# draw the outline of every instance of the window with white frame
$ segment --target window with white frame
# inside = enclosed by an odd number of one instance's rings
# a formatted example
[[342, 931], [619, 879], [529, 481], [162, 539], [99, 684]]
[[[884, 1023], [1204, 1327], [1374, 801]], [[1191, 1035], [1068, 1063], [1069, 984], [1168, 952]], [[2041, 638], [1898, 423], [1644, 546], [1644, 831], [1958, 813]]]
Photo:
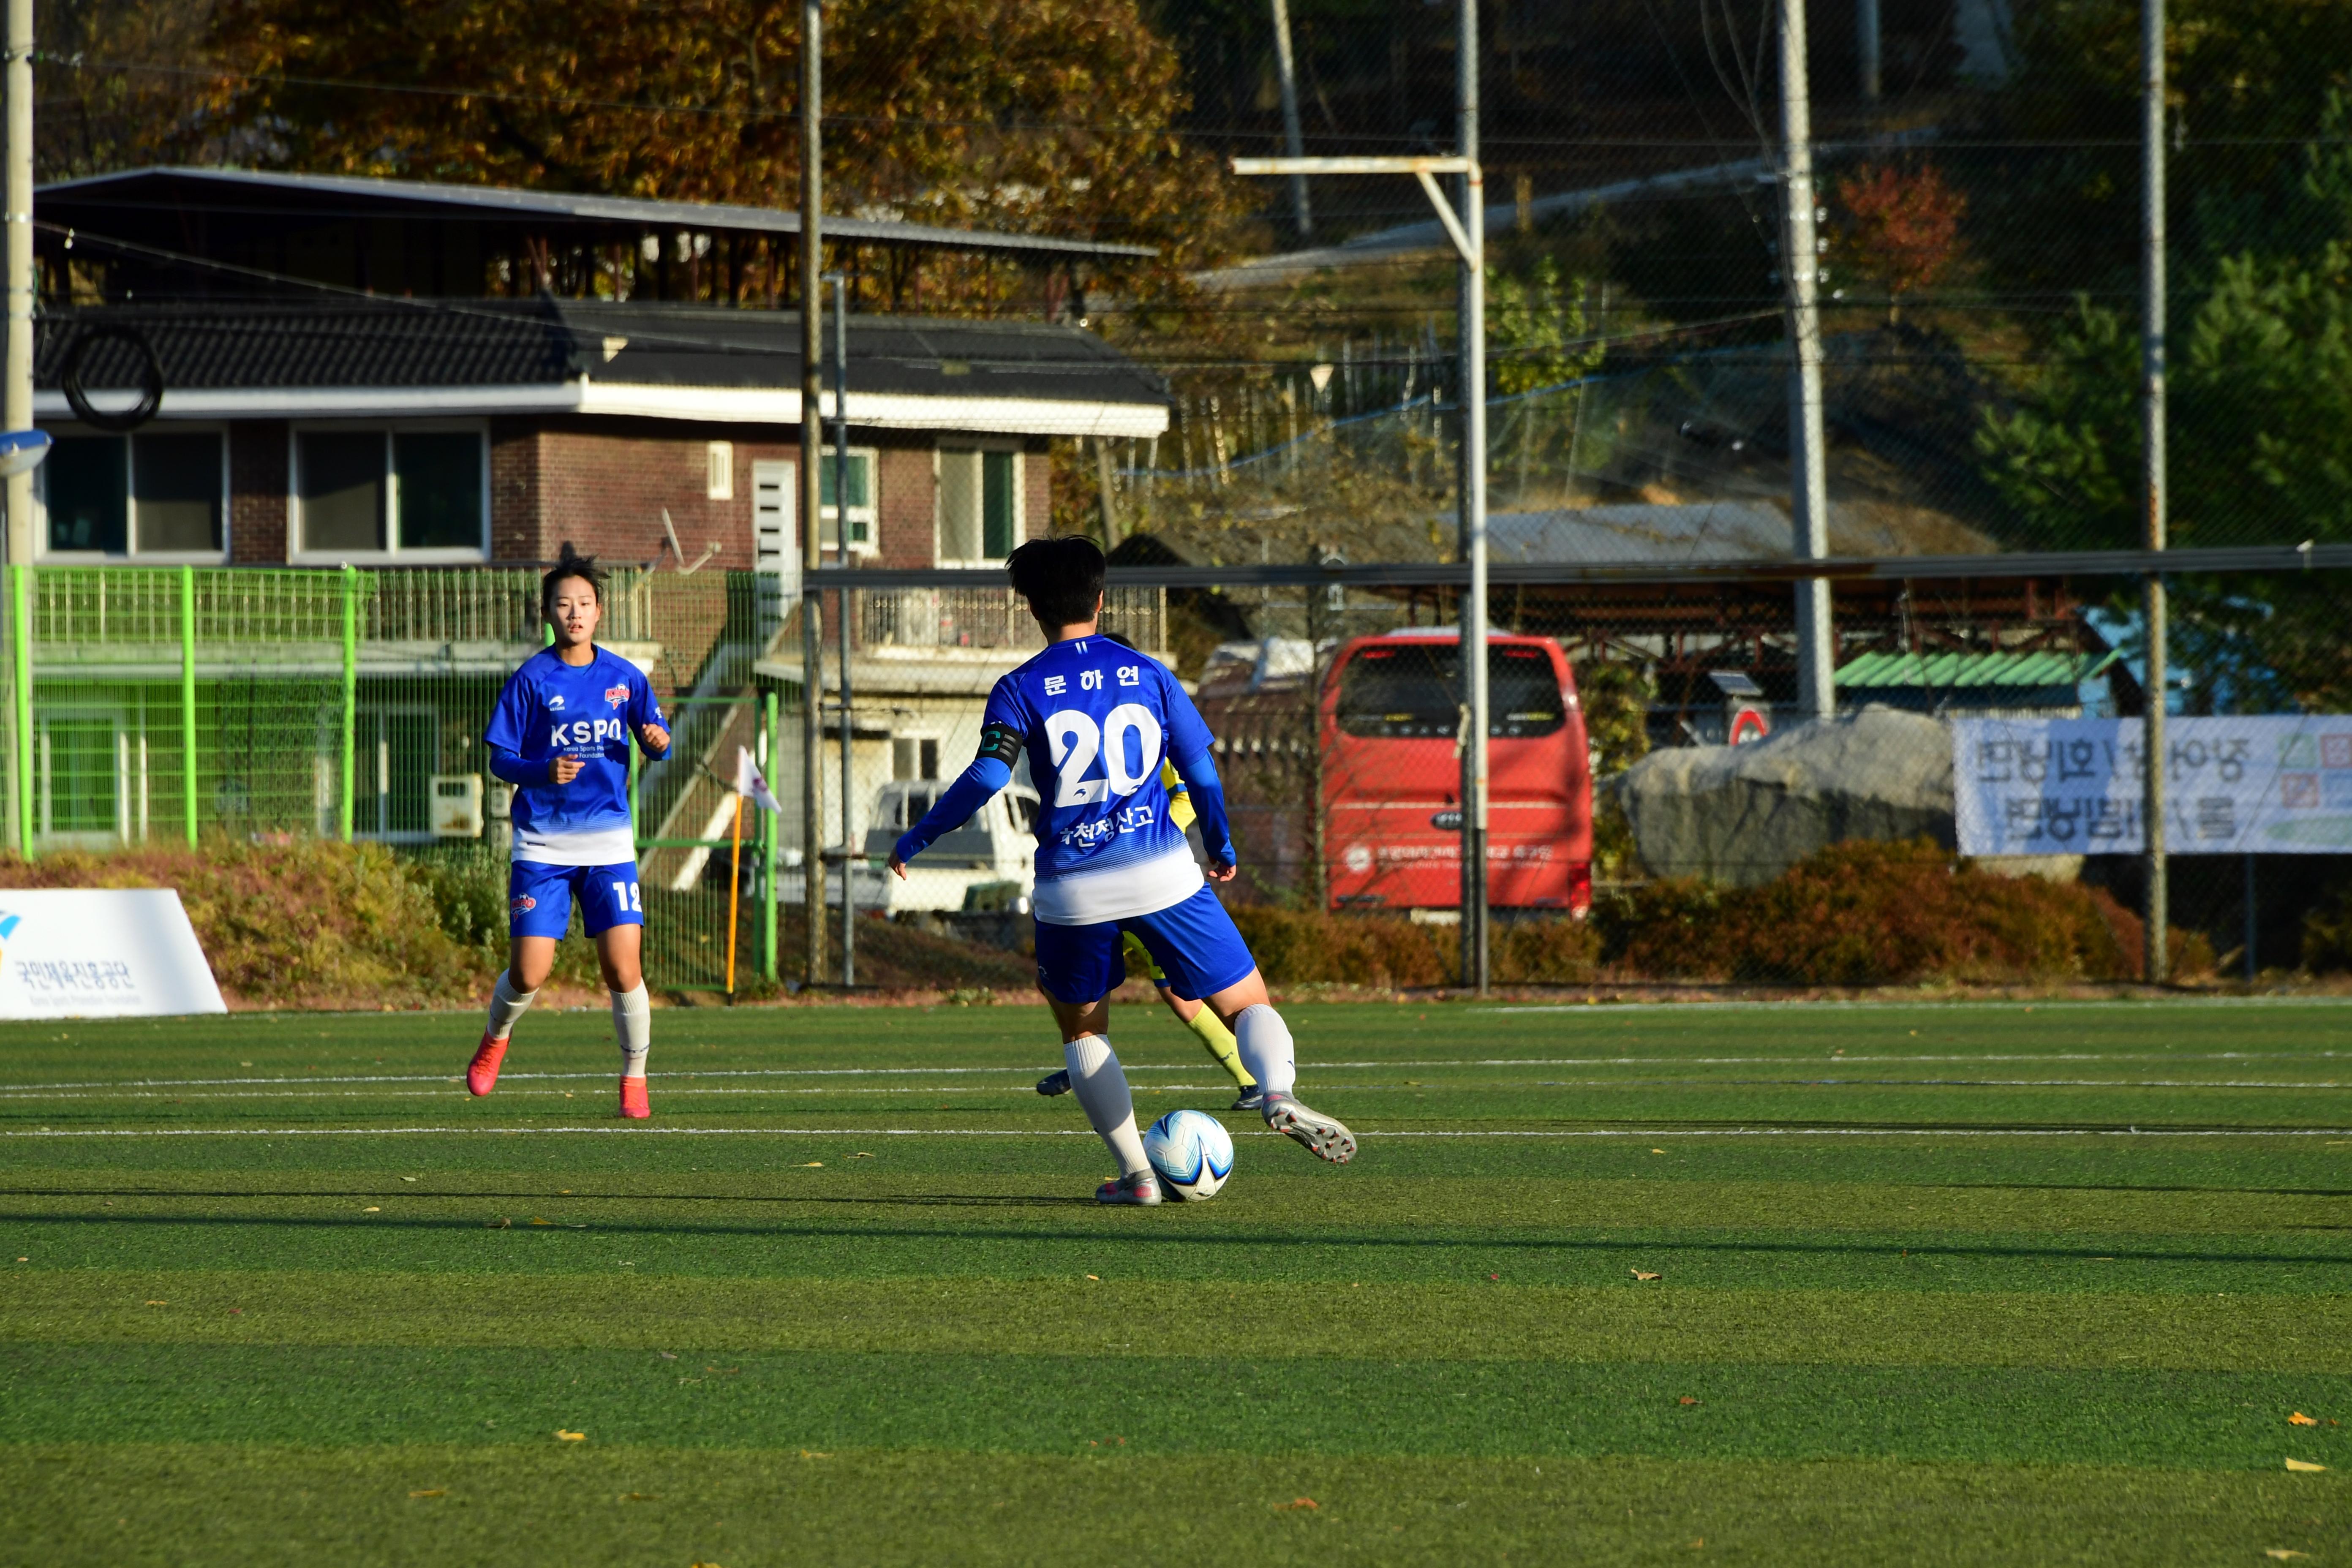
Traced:
[[1013, 450], [942, 448], [938, 454], [939, 558], [941, 564], [978, 564], [1002, 562], [1018, 543], [1024, 534], [1021, 500], [1021, 454]]
[[480, 561], [487, 552], [488, 516], [487, 443], [479, 427], [359, 428], [336, 426], [298, 429], [293, 437], [294, 545], [297, 557], [336, 560], [367, 557], [405, 558], [416, 562]]
[[227, 480], [225, 436], [218, 430], [143, 432], [131, 436], [63, 433], [56, 436], [50, 456], [35, 473], [46, 521], [40, 535], [45, 556], [139, 557], [173, 561], [217, 560], [225, 553]]
[[[847, 522], [849, 548], [854, 552], [870, 552], [877, 546], [877, 451], [853, 447], [846, 452]], [[844, 512], [837, 492], [844, 477], [835, 447], [824, 447], [821, 468], [821, 543], [827, 552], [839, 549], [841, 521]]]

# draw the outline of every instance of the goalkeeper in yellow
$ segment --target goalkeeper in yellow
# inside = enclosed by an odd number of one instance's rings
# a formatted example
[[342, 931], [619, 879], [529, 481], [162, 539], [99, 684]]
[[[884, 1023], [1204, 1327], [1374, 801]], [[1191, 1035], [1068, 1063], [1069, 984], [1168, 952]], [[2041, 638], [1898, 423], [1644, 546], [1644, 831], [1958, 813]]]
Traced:
[[[1139, 966], [1147, 973], [1173, 1016], [1198, 1037], [1213, 1060], [1234, 1079], [1240, 1093], [1231, 1109], [1237, 1110], [1260, 1110], [1264, 1099], [1260, 1086], [1241, 1062], [1234, 1035], [1202, 1001], [1177, 996], [1161, 969], [1154, 963], [1139, 938], [1131, 931], [1124, 935], [1123, 956], [1130, 971]], [[1162, 761], [1161, 780], [1171, 801], [1170, 816], [1177, 827], [1190, 833], [1196, 816], [1186, 786], [1171, 763]], [[1036, 1085], [1038, 1094], [1051, 1097], [1068, 1092], [1071, 1086], [1067, 1069], [1050, 1074]]]

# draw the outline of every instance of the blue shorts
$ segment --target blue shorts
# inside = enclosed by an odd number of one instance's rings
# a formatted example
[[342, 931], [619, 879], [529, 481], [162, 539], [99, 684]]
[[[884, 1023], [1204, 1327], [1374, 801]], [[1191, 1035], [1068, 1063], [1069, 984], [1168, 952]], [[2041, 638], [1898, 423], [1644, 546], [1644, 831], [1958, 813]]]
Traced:
[[602, 866], [562, 866], [515, 860], [510, 867], [509, 889], [510, 936], [562, 939], [566, 933], [573, 898], [580, 902], [585, 933], [593, 938], [616, 926], [644, 924], [637, 866], [633, 862]]
[[1168, 989], [1176, 996], [1196, 1001], [1241, 982], [1256, 965], [1226, 910], [1206, 884], [1186, 900], [1160, 910], [1119, 921], [1077, 926], [1035, 923], [1038, 980], [1054, 999], [1070, 1005], [1088, 1005], [1111, 992], [1128, 976], [1122, 948], [1123, 932], [1133, 932], [1165, 975]]

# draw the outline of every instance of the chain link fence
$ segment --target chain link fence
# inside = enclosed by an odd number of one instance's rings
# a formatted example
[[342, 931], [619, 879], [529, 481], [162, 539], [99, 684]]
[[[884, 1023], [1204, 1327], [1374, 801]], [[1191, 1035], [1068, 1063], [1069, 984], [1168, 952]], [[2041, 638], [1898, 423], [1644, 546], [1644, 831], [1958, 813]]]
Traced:
[[[1954, 851], [1970, 763], [1965, 725], [2002, 724], [2029, 761], [2053, 721], [2131, 720], [2147, 707], [2128, 581], [2041, 575], [1844, 582], [1835, 587], [1838, 718], [1809, 725], [1795, 711], [1794, 597], [1782, 582], [1717, 581], [1632, 567], [1608, 581], [1516, 583], [1492, 595], [1490, 896], [1506, 930], [1612, 921], [1662, 886], [1767, 887], [1831, 845], [1921, 841]], [[50, 567], [17, 572], [9, 586], [30, 633], [10, 686], [29, 746], [16, 836], [31, 850], [352, 837], [431, 862], [504, 908], [504, 790], [488, 775], [478, 735], [502, 679], [538, 646], [535, 572], [457, 569], [388, 573]], [[1461, 830], [1458, 585], [1392, 565], [1381, 583], [1111, 587], [1107, 628], [1184, 675], [1216, 735], [1243, 871], [1226, 896], [1240, 908], [1446, 925], [1458, 920]], [[620, 572], [610, 588], [605, 643], [649, 668], [673, 721], [674, 752], [633, 774], [650, 977], [666, 990], [754, 990], [801, 972], [803, 837], [800, 616], [753, 574]], [[898, 883], [879, 867], [891, 844], [971, 757], [989, 688], [1040, 645], [1036, 626], [1003, 585], [843, 587], [827, 580], [816, 782], [827, 904], [1015, 946], [1024, 934], [1038, 787], [1027, 776]], [[2344, 844], [2200, 839], [2193, 733], [2175, 735], [2174, 921], [2221, 969], [2292, 966], [2352, 886]], [[2341, 667], [2352, 649], [2308, 616], [2283, 635], [2278, 583], [2229, 576], [2183, 586], [2173, 712], [2200, 719], [2328, 712], [2298, 698], [2294, 658]], [[2137, 901], [2137, 845], [2104, 842], [2062, 802], [2038, 839], [1986, 865]], [[2352, 721], [2312, 729], [2313, 757], [2293, 784], [2317, 816], [2352, 818]], [[786, 810], [740, 810], [732, 783], [748, 749]], [[2289, 589], [2345, 603], [2352, 574], [2319, 570]], [[852, 629], [845, 722], [837, 626]], [[835, 924], [821, 977], [842, 973]]]
[[[544, 641], [536, 570], [456, 568], [387, 572], [43, 566], [10, 569], [13, 603], [26, 632], [10, 674], [14, 710], [29, 751], [11, 774], [15, 847], [32, 856], [57, 849], [333, 838], [380, 842], [481, 883], [479, 903], [503, 910], [509, 788], [489, 775], [480, 735], [503, 680]], [[782, 604], [748, 573], [663, 574], [622, 568], [611, 579], [600, 643], [646, 669], [674, 721], [671, 757], [635, 767], [631, 784], [649, 917], [647, 971], [667, 989], [722, 989], [727, 982], [732, 820], [711, 802], [730, 798], [737, 744], [767, 758], [780, 713], [797, 711], [797, 687], [759, 690], [751, 667], [784, 633]], [[753, 812], [740, 864], [755, 896], [736, 898], [735, 954], [743, 975], [773, 974], [773, 945], [760, 889], [771, 856], [799, 826]]]

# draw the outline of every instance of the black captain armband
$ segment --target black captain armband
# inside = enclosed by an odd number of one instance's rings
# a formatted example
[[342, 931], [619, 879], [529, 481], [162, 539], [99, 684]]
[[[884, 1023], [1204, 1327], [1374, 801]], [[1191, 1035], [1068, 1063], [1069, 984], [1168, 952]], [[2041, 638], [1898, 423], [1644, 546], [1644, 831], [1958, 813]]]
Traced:
[[1023, 738], [1010, 727], [1001, 723], [992, 722], [984, 725], [977, 756], [979, 760], [994, 759], [1012, 766], [1023, 751]]

